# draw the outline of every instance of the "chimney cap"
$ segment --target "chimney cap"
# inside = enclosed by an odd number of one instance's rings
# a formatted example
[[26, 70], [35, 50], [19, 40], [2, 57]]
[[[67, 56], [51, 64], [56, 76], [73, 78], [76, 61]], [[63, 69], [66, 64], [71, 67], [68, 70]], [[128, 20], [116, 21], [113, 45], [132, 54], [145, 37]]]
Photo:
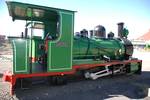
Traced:
[[123, 22], [119, 22], [118, 25], [123, 25], [125, 23]]

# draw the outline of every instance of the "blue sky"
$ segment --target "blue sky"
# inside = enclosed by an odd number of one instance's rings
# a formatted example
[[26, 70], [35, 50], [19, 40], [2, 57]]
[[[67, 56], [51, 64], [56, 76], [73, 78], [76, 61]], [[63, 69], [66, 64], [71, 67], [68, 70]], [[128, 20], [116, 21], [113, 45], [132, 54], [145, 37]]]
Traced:
[[[15, 1], [40, 5], [52, 7], [59, 8], [67, 9], [77, 11], [75, 15], [75, 32], [78, 31], [83, 30], [81, 29], [85, 28], [89, 30], [94, 29], [95, 26], [101, 24], [99, 25], [103, 25], [106, 29], [107, 33], [111, 31], [115, 32], [115, 33], [117, 37], [117, 25], [115, 25], [119, 22], [123, 22], [125, 23], [125, 27], [128, 28], [130, 33], [129, 37], [131, 38], [135, 38], [140, 36], [148, 31], [149, 31], [150, 27], [150, 0], [12, 0], [10, 1]], [[22, 22], [18, 21], [12, 22], [11, 18], [8, 14], [7, 4], [6, 6], [5, 0], [0, 0], [0, 12], [1, 14], [0, 19], [1, 25], [0, 34], [13, 35], [19, 35], [23, 30], [24, 32], [24, 26]]]

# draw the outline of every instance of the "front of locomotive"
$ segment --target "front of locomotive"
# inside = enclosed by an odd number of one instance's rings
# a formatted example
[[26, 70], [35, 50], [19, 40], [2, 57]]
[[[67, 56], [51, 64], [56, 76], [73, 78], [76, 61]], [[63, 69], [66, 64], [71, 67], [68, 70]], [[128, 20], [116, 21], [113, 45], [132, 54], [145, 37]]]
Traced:
[[109, 32], [106, 39], [106, 32], [104, 27], [100, 25], [96, 26], [94, 30], [94, 36], [95, 37], [91, 38], [98, 42], [100, 43], [100, 49], [101, 55], [102, 55], [110, 59], [111, 60], [127, 60], [131, 58], [133, 53], [133, 46], [130, 40], [127, 39], [128, 31], [128, 30], [124, 28], [124, 23], [118, 23], [118, 37], [116, 38], [114, 37], [114, 33], [110, 32], [110, 34]]
[[124, 29], [124, 23], [120, 22], [122, 23], [118, 23], [118, 40], [119, 38], [122, 43], [125, 49], [124, 58], [127, 60], [131, 58], [133, 54], [133, 48], [134, 50], [133, 45], [130, 40], [127, 39], [127, 36], [129, 32], [128, 31], [125, 27]]

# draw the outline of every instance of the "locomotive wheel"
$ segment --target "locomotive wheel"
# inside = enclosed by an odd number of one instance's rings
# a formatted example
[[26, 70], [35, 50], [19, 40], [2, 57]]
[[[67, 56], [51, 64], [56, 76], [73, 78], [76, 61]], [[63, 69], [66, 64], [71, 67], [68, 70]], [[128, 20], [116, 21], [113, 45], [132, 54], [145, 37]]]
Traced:
[[50, 85], [63, 85], [67, 83], [66, 76], [51, 76], [50, 78], [49, 76], [49, 81]]

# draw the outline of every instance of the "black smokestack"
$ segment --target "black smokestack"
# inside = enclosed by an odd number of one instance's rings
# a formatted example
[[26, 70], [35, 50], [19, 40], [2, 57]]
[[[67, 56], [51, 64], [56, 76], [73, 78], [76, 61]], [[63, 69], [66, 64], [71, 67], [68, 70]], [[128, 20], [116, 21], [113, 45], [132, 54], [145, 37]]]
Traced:
[[121, 23], [118, 23], [118, 37], [123, 38], [122, 34], [123, 32], [124, 27], [124, 23], [123, 22], [119, 22]]

